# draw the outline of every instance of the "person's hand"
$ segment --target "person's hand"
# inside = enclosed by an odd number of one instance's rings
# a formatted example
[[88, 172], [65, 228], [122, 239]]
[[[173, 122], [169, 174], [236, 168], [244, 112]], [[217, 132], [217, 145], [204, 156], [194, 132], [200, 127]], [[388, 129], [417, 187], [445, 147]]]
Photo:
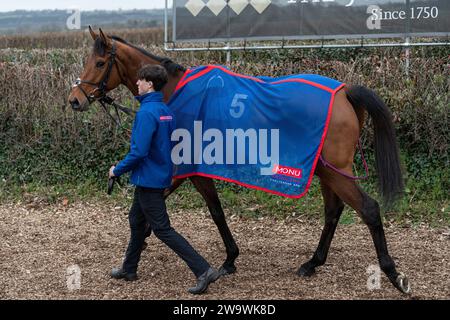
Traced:
[[114, 164], [109, 170], [109, 178], [112, 178], [116, 176], [114, 174], [113, 171], [115, 168]]

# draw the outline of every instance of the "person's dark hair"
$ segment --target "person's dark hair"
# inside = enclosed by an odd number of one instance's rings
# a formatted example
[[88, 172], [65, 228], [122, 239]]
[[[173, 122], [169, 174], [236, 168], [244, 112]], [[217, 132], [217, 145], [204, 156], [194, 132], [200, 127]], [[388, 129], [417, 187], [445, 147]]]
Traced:
[[167, 83], [168, 79], [167, 71], [162, 66], [158, 65], [144, 65], [138, 72], [138, 79], [142, 80], [151, 81], [155, 90], [156, 91], [160, 91], [164, 86]]

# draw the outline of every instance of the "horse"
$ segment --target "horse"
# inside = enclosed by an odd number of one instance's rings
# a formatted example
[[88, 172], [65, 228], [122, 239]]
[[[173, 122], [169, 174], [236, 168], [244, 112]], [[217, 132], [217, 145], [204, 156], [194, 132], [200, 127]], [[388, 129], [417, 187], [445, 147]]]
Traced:
[[[324, 265], [340, 217], [346, 204], [355, 210], [369, 229], [374, 244], [380, 268], [396, 289], [405, 294], [410, 293], [410, 284], [406, 275], [397, 271], [395, 263], [389, 254], [378, 202], [363, 191], [352, 177], [353, 162], [360, 135], [365, 123], [366, 111], [371, 118], [374, 128], [375, 165], [378, 178], [378, 186], [385, 205], [390, 205], [401, 196], [404, 187], [397, 143], [391, 113], [383, 101], [374, 91], [363, 86], [347, 85], [337, 92], [333, 103], [332, 112], [326, 137], [320, 154], [327, 162], [318, 162], [314, 174], [319, 178], [324, 204], [325, 222], [317, 248], [310, 260], [300, 265], [297, 272], [299, 277], [309, 277], [315, 273], [317, 267]], [[138, 95], [137, 86], [137, 72], [143, 65], [158, 64], [164, 67], [168, 74], [168, 82], [162, 90], [164, 101], [168, 101], [187, 69], [168, 58], [157, 56], [116, 36], [105, 34], [100, 28], [97, 34], [89, 25], [89, 31], [94, 43], [91, 54], [87, 57], [83, 72], [72, 86], [68, 101], [74, 111], [86, 111], [94, 102], [105, 98], [107, 93], [120, 85], [126, 86], [134, 96]], [[239, 254], [239, 249], [227, 224], [214, 182], [212, 178], [195, 175], [188, 178], [204, 199], [214, 222], [218, 229], [226, 249], [226, 258], [219, 270], [222, 276], [236, 272], [235, 261]], [[173, 179], [171, 186], [164, 191], [166, 197], [176, 190], [187, 178], [182, 179]]]

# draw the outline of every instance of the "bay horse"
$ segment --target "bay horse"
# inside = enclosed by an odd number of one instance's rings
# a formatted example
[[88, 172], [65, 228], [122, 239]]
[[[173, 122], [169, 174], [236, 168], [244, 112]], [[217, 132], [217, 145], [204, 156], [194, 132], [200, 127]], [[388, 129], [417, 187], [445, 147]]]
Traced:
[[[380, 192], [386, 204], [392, 204], [404, 190], [397, 143], [390, 111], [381, 99], [375, 92], [362, 86], [351, 86], [347, 85], [336, 94], [328, 130], [321, 153], [322, 157], [333, 166], [328, 166], [319, 161], [313, 173], [319, 178], [324, 204], [325, 222], [318, 246], [311, 259], [299, 267], [297, 274], [303, 277], [308, 277], [314, 274], [317, 267], [325, 263], [334, 234], [345, 203], [354, 209], [368, 227], [373, 240], [380, 267], [394, 286], [403, 293], [410, 293], [409, 279], [402, 273], [397, 272], [395, 263], [389, 254], [381, 218], [379, 204], [358, 186], [351, 177], [355, 151], [364, 122], [366, 110], [373, 121], [376, 168]], [[87, 59], [82, 73], [73, 86], [68, 100], [73, 110], [86, 111], [90, 104], [105, 97], [106, 93], [123, 84], [135, 95], [138, 95], [137, 86], [137, 71], [145, 64], [161, 64], [168, 72], [169, 80], [163, 89], [164, 101], [168, 101], [186, 70], [184, 67], [167, 58], [156, 56], [118, 37], [105, 35], [101, 29], [96, 34], [89, 26], [89, 31], [94, 41], [93, 49]], [[239, 254], [239, 249], [228, 227], [213, 179], [201, 176], [188, 177], [205, 200], [213, 220], [218, 228], [226, 249], [226, 258], [220, 269], [222, 275], [231, 274], [236, 271], [235, 261]], [[182, 179], [173, 179], [172, 185], [165, 192], [166, 197], [179, 187], [187, 178]]]

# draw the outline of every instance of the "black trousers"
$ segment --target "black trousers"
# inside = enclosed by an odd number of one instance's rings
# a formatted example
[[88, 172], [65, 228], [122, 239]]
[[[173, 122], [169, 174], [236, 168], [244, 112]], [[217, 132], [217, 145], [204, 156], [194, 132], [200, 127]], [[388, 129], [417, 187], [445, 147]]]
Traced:
[[129, 221], [131, 234], [130, 239], [123, 264], [123, 269], [129, 273], [136, 273], [141, 254], [142, 248], [146, 235], [151, 231], [146, 228], [147, 223], [157, 238], [158, 238], [174, 251], [179, 257], [183, 259], [194, 274], [197, 277], [206, 271], [210, 266], [206, 260], [199, 254], [195, 250], [187, 241], [185, 238], [178, 233], [171, 227], [169, 217], [166, 210], [165, 200], [163, 195], [164, 189], [159, 189], [136, 187], [134, 194], [134, 200], [129, 215]]

